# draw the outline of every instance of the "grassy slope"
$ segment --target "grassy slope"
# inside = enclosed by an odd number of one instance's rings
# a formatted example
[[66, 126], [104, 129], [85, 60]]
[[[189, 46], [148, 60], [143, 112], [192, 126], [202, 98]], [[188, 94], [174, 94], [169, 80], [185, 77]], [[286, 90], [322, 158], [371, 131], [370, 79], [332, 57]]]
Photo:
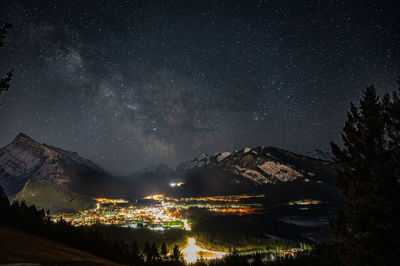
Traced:
[[16, 200], [20, 201], [23, 200], [29, 205], [33, 204], [39, 209], [49, 209], [52, 213], [65, 212], [74, 212], [86, 209], [92, 208], [96, 205], [92, 199], [83, 196], [79, 194], [74, 193], [42, 179], [29, 179], [21, 191], [14, 197], [10, 200]]
[[80, 250], [72, 248], [63, 244], [24, 232], [6, 227], [0, 227], [0, 264], [5, 263], [35, 263], [51, 265], [57, 264], [80, 265], [119, 265], [110, 261]]

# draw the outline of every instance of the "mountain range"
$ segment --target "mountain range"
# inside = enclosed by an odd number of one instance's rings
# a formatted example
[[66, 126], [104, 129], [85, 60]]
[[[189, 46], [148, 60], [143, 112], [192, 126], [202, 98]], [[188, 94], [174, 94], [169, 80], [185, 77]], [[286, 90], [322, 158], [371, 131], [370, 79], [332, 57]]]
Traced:
[[329, 161], [321, 160], [298, 154], [274, 147], [257, 147], [255, 148], [246, 148], [233, 152], [224, 152], [211, 155], [203, 154], [197, 158], [179, 165], [173, 175], [174, 182], [181, 182], [181, 186], [175, 188], [175, 194], [184, 195], [206, 195], [249, 193], [262, 193], [267, 195], [270, 201], [293, 200], [301, 198], [316, 198], [327, 201], [341, 203], [342, 197], [336, 188], [335, 181], [336, 165]]
[[239, 151], [229, 152], [223, 152], [212, 155], [203, 154], [193, 160], [182, 163], [174, 170], [165, 165], [161, 164], [124, 177], [114, 177], [89, 160], [83, 158], [76, 153], [45, 144], [41, 144], [24, 134], [19, 133], [11, 143], [0, 149], [0, 184], [11, 199], [23, 200], [40, 208], [49, 209], [54, 212], [67, 212], [85, 209], [94, 206], [93, 197], [121, 197], [132, 199], [155, 193], [162, 193], [174, 196], [202, 196], [253, 193], [262, 193], [267, 194], [269, 200], [276, 201], [315, 197], [332, 202], [340, 202], [342, 198], [334, 183], [336, 165], [326, 158], [318, 159], [303, 155], [296, 154], [276, 147], [267, 147], [245, 148]]

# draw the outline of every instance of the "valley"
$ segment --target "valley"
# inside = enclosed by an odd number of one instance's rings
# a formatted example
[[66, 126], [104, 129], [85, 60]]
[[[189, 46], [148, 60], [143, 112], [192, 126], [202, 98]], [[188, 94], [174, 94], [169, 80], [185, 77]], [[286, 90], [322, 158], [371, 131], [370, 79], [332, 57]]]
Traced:
[[[74, 213], [65, 213], [55, 214], [51, 216], [54, 223], [61, 219], [77, 227], [96, 226], [112, 226], [116, 228], [125, 228], [125, 230], [142, 231], [150, 230], [160, 237], [167, 231], [181, 230], [188, 242], [181, 242], [182, 252], [187, 262], [194, 262], [201, 257], [209, 259], [222, 257], [230, 248], [235, 247], [243, 254], [254, 252], [266, 252], [265, 247], [269, 244], [275, 247], [280, 246], [279, 242], [286, 243], [278, 249], [276, 256], [302, 251], [300, 247], [321, 241], [322, 237], [318, 239], [318, 233], [327, 228], [327, 214], [323, 210], [330, 204], [321, 201], [308, 199], [271, 206], [262, 203], [265, 198], [263, 194], [249, 195], [234, 195], [184, 198], [175, 198], [159, 194], [154, 194], [136, 200], [132, 202], [122, 199], [96, 198], [97, 203], [95, 208]], [[251, 240], [241, 241], [251, 236]], [[220, 234], [227, 235], [219, 239]], [[234, 242], [229, 238], [235, 238]], [[214, 235], [212, 239], [208, 237]]]
[[264, 195], [237, 195], [184, 198], [174, 198], [159, 194], [154, 194], [132, 202], [122, 199], [95, 198], [97, 203], [95, 208], [74, 213], [64, 213], [51, 215], [54, 221], [62, 219], [70, 223], [75, 226], [88, 226], [96, 224], [113, 225], [132, 228], [147, 228], [153, 230], [162, 230], [170, 228], [178, 228], [190, 231], [190, 227], [188, 221], [188, 209], [203, 209], [212, 213], [216, 213], [228, 215], [240, 215], [251, 214], [263, 211], [262, 204], [256, 203], [246, 203], [244, 200], [264, 197]]

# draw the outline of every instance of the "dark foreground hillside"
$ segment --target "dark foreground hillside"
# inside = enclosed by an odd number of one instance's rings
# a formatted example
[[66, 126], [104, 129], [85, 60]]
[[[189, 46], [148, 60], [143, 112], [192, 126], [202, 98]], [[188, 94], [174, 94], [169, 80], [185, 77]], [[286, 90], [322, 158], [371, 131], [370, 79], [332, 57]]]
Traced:
[[24, 232], [6, 227], [0, 226], [0, 264], [7, 263], [35, 263], [47, 265], [119, 265], [105, 259], [98, 257], [86, 252], [76, 249], [70, 247], [61, 243], [40, 237]]

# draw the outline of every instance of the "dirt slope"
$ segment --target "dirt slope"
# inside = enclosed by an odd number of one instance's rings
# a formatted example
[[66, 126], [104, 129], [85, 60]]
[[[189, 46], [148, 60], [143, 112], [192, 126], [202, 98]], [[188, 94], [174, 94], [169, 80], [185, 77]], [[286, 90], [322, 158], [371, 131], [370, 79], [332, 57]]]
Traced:
[[61, 243], [40, 237], [21, 231], [5, 227], [0, 227], [0, 264], [19, 263], [27, 263], [47, 265], [119, 265], [110, 261], [80, 250], [72, 248]]

